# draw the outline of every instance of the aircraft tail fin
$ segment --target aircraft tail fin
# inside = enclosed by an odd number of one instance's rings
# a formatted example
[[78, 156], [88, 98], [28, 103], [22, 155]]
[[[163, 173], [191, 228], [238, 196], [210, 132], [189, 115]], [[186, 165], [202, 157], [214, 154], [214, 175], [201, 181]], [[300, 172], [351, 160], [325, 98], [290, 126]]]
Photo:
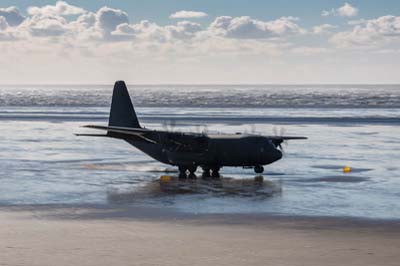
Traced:
[[120, 127], [137, 128], [141, 128], [138, 120], [126, 86], [124, 81], [116, 81], [114, 86], [111, 107], [109, 119], [109, 126]]

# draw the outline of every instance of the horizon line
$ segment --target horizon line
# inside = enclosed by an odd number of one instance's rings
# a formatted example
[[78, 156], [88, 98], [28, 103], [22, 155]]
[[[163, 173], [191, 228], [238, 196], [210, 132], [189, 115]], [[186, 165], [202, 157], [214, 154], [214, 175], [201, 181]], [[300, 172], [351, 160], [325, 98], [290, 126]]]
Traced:
[[[134, 86], [275, 86], [290, 85], [296, 86], [296, 85], [300, 86], [309, 85], [313, 86], [322, 85], [328, 86], [347, 85], [400, 85], [400, 81], [399, 83], [356, 83], [358, 82], [352, 83], [132, 83], [126, 82], [127, 85]], [[0, 86], [52, 86], [56, 85], [61, 86], [80, 86], [84, 85], [97, 86], [104, 86], [113, 85], [114, 82], [110, 83], [8, 83], [0, 84]]]

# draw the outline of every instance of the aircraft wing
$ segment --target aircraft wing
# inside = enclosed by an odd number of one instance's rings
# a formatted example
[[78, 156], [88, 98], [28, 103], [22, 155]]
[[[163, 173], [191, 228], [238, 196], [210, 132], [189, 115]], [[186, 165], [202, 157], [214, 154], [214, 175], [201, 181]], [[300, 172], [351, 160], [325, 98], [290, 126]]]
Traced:
[[281, 141], [288, 140], [295, 140], [308, 139], [307, 137], [299, 136], [265, 136], [265, 137], [270, 139], [273, 140], [283, 140]]
[[282, 150], [281, 144], [284, 142], [288, 140], [298, 140], [307, 139], [307, 137], [297, 136], [265, 136], [270, 139], [274, 145], [281, 148]]

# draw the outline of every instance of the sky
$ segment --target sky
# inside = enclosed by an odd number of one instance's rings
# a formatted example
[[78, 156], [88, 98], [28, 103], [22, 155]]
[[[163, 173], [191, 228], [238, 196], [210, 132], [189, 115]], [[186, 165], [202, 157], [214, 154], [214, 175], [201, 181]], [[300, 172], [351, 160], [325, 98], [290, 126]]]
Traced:
[[273, 1], [265, 0], [197, 0], [69, 1], [50, 1], [0, 0], [0, 84], [108, 84], [121, 79], [133, 84], [306, 84], [335, 83], [400, 83], [400, 2], [393, 0], [338, 1], [334, 0]]

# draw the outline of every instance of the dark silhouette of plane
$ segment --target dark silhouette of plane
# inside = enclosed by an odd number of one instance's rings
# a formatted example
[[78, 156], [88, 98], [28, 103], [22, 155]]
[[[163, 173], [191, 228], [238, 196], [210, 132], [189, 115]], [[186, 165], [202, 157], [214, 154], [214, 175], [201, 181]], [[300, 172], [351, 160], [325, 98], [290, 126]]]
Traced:
[[193, 176], [198, 167], [203, 168], [203, 177], [219, 177], [219, 171], [221, 167], [227, 166], [249, 168], [254, 168], [255, 173], [263, 173], [264, 170], [263, 165], [268, 165], [282, 158], [281, 145], [285, 140], [306, 139], [306, 137], [280, 136], [265, 136], [253, 134], [216, 134], [196, 133], [153, 130], [141, 127], [137, 117], [126, 86], [124, 81], [117, 81], [114, 86], [108, 126], [88, 125], [83, 127], [108, 131], [105, 135], [93, 134], [76, 134], [79, 136], [85, 136], [108, 137], [125, 140], [129, 143], [156, 160], [166, 164], [178, 166], [181, 177], [186, 177], [189, 171], [189, 176]]

